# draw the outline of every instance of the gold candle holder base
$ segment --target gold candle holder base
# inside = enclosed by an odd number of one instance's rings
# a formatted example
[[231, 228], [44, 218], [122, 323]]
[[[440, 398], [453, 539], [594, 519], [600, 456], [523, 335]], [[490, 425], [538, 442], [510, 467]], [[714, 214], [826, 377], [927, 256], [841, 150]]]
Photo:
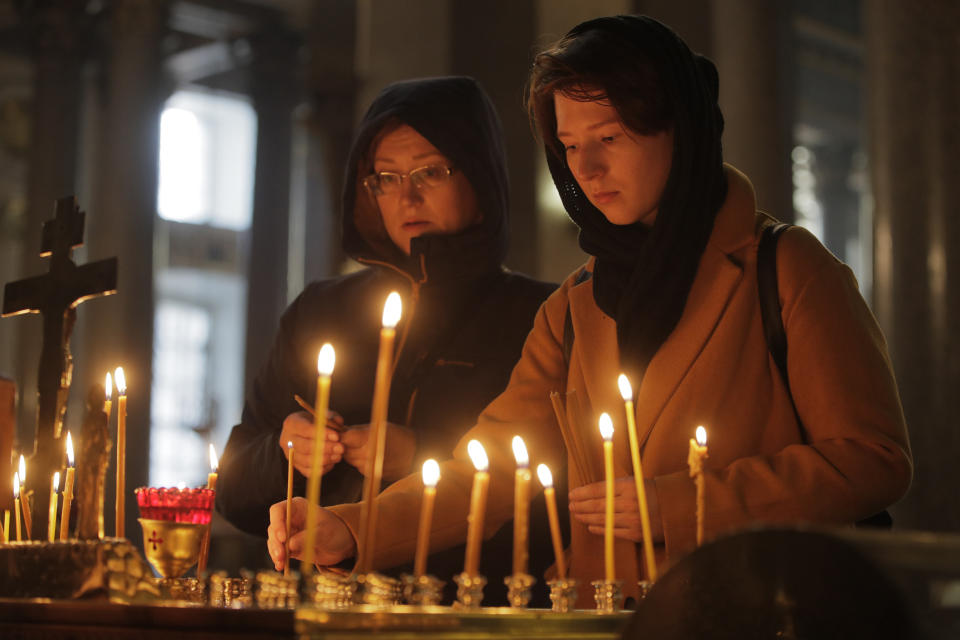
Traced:
[[357, 584], [352, 576], [344, 576], [327, 570], [318, 570], [305, 577], [302, 586], [302, 602], [318, 608], [329, 610], [336, 609], [345, 609], [353, 605]]
[[418, 606], [428, 606], [439, 605], [442, 599], [444, 583], [445, 582], [431, 575], [426, 575], [416, 576], [405, 574], [402, 576], [404, 599], [408, 604]]
[[204, 581], [197, 578], [160, 578], [157, 583], [161, 594], [161, 599], [198, 604], [206, 604], [208, 599], [206, 584]]
[[356, 575], [356, 591], [354, 599], [358, 604], [364, 604], [379, 607], [388, 607], [400, 604], [403, 590], [400, 580], [374, 572]]
[[288, 577], [275, 571], [261, 571], [256, 574], [256, 593], [255, 600], [258, 608], [265, 609], [295, 609], [299, 604], [299, 574], [293, 571]]
[[209, 576], [209, 604], [213, 607], [221, 607], [238, 609], [253, 607], [252, 582], [250, 577], [228, 578], [226, 572], [215, 572]]
[[623, 581], [619, 580], [608, 581], [604, 579], [590, 582], [595, 591], [594, 597], [596, 604], [597, 611], [603, 613], [614, 613], [621, 610], [624, 598], [622, 590]]
[[645, 599], [653, 585], [653, 583], [649, 581], [645, 580], [639, 580], [638, 583], [638, 601], [641, 601]]
[[525, 574], [514, 574], [503, 579], [508, 589], [508, 593], [507, 597], [511, 607], [516, 608], [526, 608], [531, 598], [531, 592], [532, 586], [536, 583], [536, 579], [532, 575]]
[[197, 563], [204, 534], [209, 528], [209, 524], [198, 524], [139, 518], [143, 533], [144, 553], [148, 561], [163, 578], [179, 578]]
[[457, 594], [457, 599], [453, 606], [460, 609], [479, 609], [482, 603], [483, 595], [483, 589], [487, 582], [485, 577], [481, 575], [472, 576], [465, 572], [454, 576], [454, 581], [458, 585]]
[[550, 597], [552, 604], [552, 611], [558, 613], [567, 613], [573, 610], [577, 599], [578, 591], [578, 581], [570, 578], [557, 578], [548, 582], [550, 589]]

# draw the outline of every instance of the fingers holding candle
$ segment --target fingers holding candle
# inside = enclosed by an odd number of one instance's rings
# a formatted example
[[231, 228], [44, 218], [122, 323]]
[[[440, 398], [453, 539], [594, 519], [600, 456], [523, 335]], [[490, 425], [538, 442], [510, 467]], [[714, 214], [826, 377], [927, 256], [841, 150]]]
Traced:
[[[285, 543], [289, 545], [289, 554], [291, 558], [302, 559], [305, 555], [307, 507], [307, 500], [301, 497], [296, 497], [289, 503], [282, 501], [271, 506], [267, 548], [277, 571], [282, 571], [286, 558]], [[333, 565], [356, 554], [356, 543], [350, 530], [343, 521], [329, 510], [320, 508], [316, 510], [317, 521], [315, 527], [316, 535], [312, 555], [316, 564], [323, 566]], [[291, 527], [288, 531], [285, 525], [288, 503], [291, 510]]]
[[[290, 414], [284, 420], [278, 442], [285, 457], [290, 458], [286, 443], [294, 442], [294, 468], [303, 476], [309, 478], [311, 473], [311, 465], [317, 430], [311, 413], [301, 411]], [[344, 449], [339, 432], [329, 428], [330, 421], [327, 422], [328, 428], [324, 429], [325, 444], [323, 450], [322, 473], [328, 473], [333, 466], [343, 458]]]
[[[614, 536], [638, 542], [643, 540], [642, 520], [638, 508], [634, 478], [630, 475], [614, 479]], [[577, 487], [569, 492], [569, 510], [574, 519], [588, 526], [592, 534], [603, 534], [606, 486], [605, 481]], [[653, 543], [663, 542], [663, 530], [655, 484], [652, 479], [646, 479], [643, 484], [646, 492], [651, 528], [651, 538]]]

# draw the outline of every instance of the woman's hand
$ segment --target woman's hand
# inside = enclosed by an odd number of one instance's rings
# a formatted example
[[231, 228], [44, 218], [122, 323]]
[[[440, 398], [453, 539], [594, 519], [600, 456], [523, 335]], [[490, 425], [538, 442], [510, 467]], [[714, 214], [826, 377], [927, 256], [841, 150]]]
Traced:
[[[615, 479], [614, 500], [614, 536], [638, 542], [642, 541], [643, 537], [641, 521], [633, 475]], [[569, 492], [569, 508], [572, 515], [579, 521], [587, 525], [590, 532], [599, 535], [604, 534], [605, 518], [605, 499], [606, 491], [605, 482], [598, 482], [579, 487]], [[653, 480], [647, 478], [644, 482], [653, 543], [663, 541], [663, 530], [656, 490]]]
[[[316, 431], [312, 416], [304, 411], [289, 414], [284, 421], [279, 440], [279, 444], [286, 458], [289, 454], [287, 444], [291, 440], [294, 444], [294, 466], [305, 478], [310, 476], [311, 463]], [[343, 430], [343, 418], [331, 410], [328, 414], [328, 425], [335, 427], [325, 429], [326, 440], [324, 449], [322, 465], [322, 474], [327, 473], [342, 457], [344, 448], [340, 441], [340, 434], [336, 429]]]
[[[285, 543], [289, 535], [289, 551], [292, 558], [301, 559], [306, 541], [305, 529], [307, 513], [307, 499], [297, 496], [291, 502], [291, 532], [286, 531], [286, 513], [288, 506], [286, 501], [279, 502], [271, 506], [267, 545], [268, 551], [277, 571], [282, 571], [286, 560]], [[314, 560], [317, 565], [324, 566], [333, 565], [356, 554], [356, 544], [349, 529], [341, 519], [326, 509], [318, 508], [317, 526], [314, 541]]]
[[[387, 423], [383, 469], [383, 479], [390, 482], [411, 474], [416, 447], [416, 437], [411, 429], [391, 423]], [[356, 425], [347, 429], [341, 436], [341, 442], [344, 447], [343, 459], [358, 469], [361, 473], [366, 474], [368, 457], [373, 453], [373, 443], [369, 437], [371, 432], [369, 425]]]

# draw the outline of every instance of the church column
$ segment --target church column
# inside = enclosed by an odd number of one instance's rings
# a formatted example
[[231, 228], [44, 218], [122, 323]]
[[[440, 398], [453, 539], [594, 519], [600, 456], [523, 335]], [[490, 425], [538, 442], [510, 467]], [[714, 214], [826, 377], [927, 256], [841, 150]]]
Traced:
[[718, 69], [720, 80], [720, 104], [725, 120], [723, 143], [725, 159], [749, 176], [756, 190], [759, 206], [783, 221], [793, 221], [791, 159], [793, 118], [790, 64], [788, 46], [789, 12], [787, 4], [762, 0], [713, 0], [713, 59]]
[[[137, 510], [132, 489], [147, 483], [154, 314], [153, 250], [158, 170], [159, 119], [166, 92], [161, 68], [163, 43], [169, 7], [167, 0], [113, 0], [108, 7], [111, 20], [100, 100], [99, 149], [94, 201], [88, 205], [87, 245], [90, 259], [119, 256], [118, 294], [84, 306], [79, 312], [85, 316], [85, 359], [78, 360], [75, 393], [85, 394], [89, 385], [103, 382], [104, 373], [121, 364], [125, 369], [129, 398], [126, 460], [126, 533], [133, 540], [138, 533]], [[105, 522], [113, 522], [113, 481], [109, 481]], [[112, 463], [108, 478], [116, 477]]]
[[247, 327], [245, 362], [245, 389], [249, 389], [251, 381], [265, 361], [283, 311], [287, 304], [287, 271], [290, 204], [290, 185], [292, 113], [298, 97], [295, 75], [297, 71], [297, 45], [293, 36], [274, 24], [250, 38], [252, 61], [250, 69], [250, 91], [257, 116], [256, 160], [248, 278]]
[[[77, 150], [81, 99], [82, 68], [86, 51], [89, 28], [83, 6], [66, 0], [51, 3], [24, 16], [24, 27], [30, 31], [34, 57], [33, 104], [27, 187], [27, 217], [22, 223], [21, 245], [22, 249], [21, 275], [25, 277], [40, 274], [48, 269], [48, 260], [39, 257], [42, 224], [54, 216], [55, 199], [76, 193]], [[37, 403], [37, 376], [42, 337], [42, 322], [38, 316], [32, 315], [16, 320], [4, 320], [18, 323], [16, 380], [20, 391], [18, 419], [20, 437], [27, 439], [20, 444], [30, 451], [36, 421]]]
[[[484, 3], [456, 2], [451, 5], [450, 56], [453, 73], [472, 76], [481, 83], [498, 110], [505, 134], [507, 162], [510, 180], [510, 225], [511, 241], [506, 264], [511, 268], [535, 276], [539, 267], [539, 242], [535, 192], [535, 158], [537, 153], [526, 113], [522, 106], [523, 90], [532, 61], [531, 38], [537, 27], [534, 0], [492, 0]], [[490, 42], [490, 33], [497, 33], [496, 43]]]
[[880, 0], [864, 3], [867, 42], [868, 114], [873, 190], [875, 201], [874, 308], [889, 343], [911, 439], [915, 468], [911, 494], [893, 510], [898, 527], [939, 530], [960, 529], [960, 516], [949, 488], [960, 483], [954, 456], [960, 448], [960, 431], [954, 426], [960, 410], [960, 293], [960, 224], [956, 211], [960, 190], [955, 170], [960, 164], [960, 87], [956, 81], [960, 74], [960, 3], [925, 0], [909, 4]]

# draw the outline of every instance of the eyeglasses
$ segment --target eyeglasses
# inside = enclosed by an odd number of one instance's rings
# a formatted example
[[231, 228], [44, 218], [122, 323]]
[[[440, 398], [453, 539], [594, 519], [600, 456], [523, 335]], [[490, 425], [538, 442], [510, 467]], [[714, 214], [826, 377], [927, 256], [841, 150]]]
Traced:
[[390, 195], [400, 192], [404, 178], [409, 178], [412, 184], [419, 189], [439, 187], [448, 182], [454, 171], [454, 167], [440, 164], [433, 164], [415, 169], [407, 173], [403, 173], [384, 171], [376, 172], [363, 179], [363, 184], [373, 196]]

